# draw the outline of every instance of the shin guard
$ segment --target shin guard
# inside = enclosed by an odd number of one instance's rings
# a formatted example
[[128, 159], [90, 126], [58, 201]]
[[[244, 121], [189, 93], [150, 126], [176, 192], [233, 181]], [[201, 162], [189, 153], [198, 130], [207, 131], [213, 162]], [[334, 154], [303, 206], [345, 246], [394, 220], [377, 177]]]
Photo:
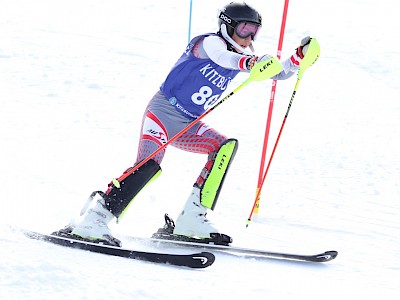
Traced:
[[129, 205], [140, 191], [149, 183], [156, 178], [161, 174], [161, 169], [158, 163], [151, 159], [123, 180], [121, 182], [117, 181], [112, 181], [118, 184], [111, 184], [109, 189], [106, 193], [108, 197], [106, 199], [106, 206], [118, 220], [123, 215]]
[[236, 153], [238, 145], [238, 141], [235, 139], [227, 139], [221, 146], [212, 162], [212, 165], [201, 187], [201, 191], [200, 200], [202, 205], [212, 210], [214, 210], [218, 197], [226, 175], [230, 165]]

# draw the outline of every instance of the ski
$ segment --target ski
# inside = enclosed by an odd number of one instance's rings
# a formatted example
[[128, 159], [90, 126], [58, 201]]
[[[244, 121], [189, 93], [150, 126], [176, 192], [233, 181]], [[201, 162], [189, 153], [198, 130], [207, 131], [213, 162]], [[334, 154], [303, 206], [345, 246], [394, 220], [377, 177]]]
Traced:
[[128, 239], [148, 244], [153, 244], [157, 247], [164, 246], [171, 246], [200, 249], [203, 251], [211, 251], [239, 256], [259, 258], [276, 259], [310, 262], [327, 262], [336, 258], [339, 252], [333, 250], [315, 254], [299, 254], [293, 253], [277, 252], [259, 249], [246, 248], [233, 246], [220, 245], [201, 243], [162, 239], [152, 238], [124, 237], [124, 239]]
[[44, 241], [63, 246], [73, 248], [109, 255], [122, 257], [131, 259], [135, 259], [150, 262], [195, 268], [205, 268], [213, 264], [215, 260], [215, 256], [211, 253], [207, 252], [202, 252], [190, 254], [182, 254], [160, 253], [141, 251], [106, 245], [79, 240], [70, 238], [44, 234], [26, 230], [22, 231], [28, 238]]
[[[158, 246], [168, 245], [171, 246], [195, 248], [203, 250], [226, 253], [238, 256], [275, 259], [309, 262], [326, 262], [335, 259], [339, 252], [333, 250], [315, 254], [303, 254], [279, 252], [275, 252], [266, 250], [238, 247], [231, 245], [232, 240], [229, 236], [222, 234], [211, 234], [210, 238], [201, 239], [176, 235], [173, 234], [175, 223], [166, 213], [164, 216], [165, 225], [152, 235], [151, 239], [145, 238], [132, 238], [132, 239], [143, 242], [152, 244]], [[124, 237], [125, 239], [129, 237]]]

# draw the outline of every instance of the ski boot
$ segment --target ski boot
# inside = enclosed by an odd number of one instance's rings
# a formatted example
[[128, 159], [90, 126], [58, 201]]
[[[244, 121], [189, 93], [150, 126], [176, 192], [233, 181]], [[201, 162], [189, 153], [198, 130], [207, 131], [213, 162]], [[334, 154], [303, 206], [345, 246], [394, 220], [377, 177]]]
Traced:
[[[62, 229], [51, 234], [53, 235], [60, 236], [80, 240], [119, 247], [121, 246], [121, 241], [113, 237], [108, 225], [111, 221], [115, 219], [114, 215], [105, 207], [105, 200], [106, 194], [99, 191], [97, 191], [92, 193], [88, 200], [88, 205], [82, 210], [80, 220], [75, 224], [69, 225]], [[96, 201], [92, 201], [97, 194], [100, 196]]]

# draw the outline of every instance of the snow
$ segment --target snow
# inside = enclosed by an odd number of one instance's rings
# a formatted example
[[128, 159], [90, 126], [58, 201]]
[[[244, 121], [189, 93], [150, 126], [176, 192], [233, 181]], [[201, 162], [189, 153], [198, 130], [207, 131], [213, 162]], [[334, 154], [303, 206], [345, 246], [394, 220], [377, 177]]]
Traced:
[[[260, 211], [248, 228], [244, 228], [254, 200], [272, 81], [251, 83], [207, 116], [205, 122], [229, 136], [238, 138], [240, 145], [215, 211], [210, 213], [210, 219], [235, 238], [234, 245], [297, 253], [314, 253], [336, 249], [340, 256], [326, 264], [315, 264], [239, 258], [217, 254], [214, 265], [202, 271], [110, 257], [61, 247], [27, 239], [12, 229], [17, 227], [49, 232], [61, 228], [77, 215], [85, 200], [93, 190], [104, 189], [107, 183], [131, 165], [135, 159], [141, 116], [147, 104], [186, 45], [188, 35], [189, 1], [165, 1], [89, 0], [83, 1], [16, 0], [2, 2], [0, 13], [0, 64], [1, 132], [0, 181], [2, 185], [0, 219], [0, 299], [218, 299], [222, 298], [273, 299], [399, 299], [399, 232], [400, 228], [399, 179], [400, 92], [398, 82], [400, 66], [393, 1], [291, 1], [289, 8], [282, 58], [288, 57], [304, 35], [316, 36], [321, 46], [320, 60], [305, 73], [296, 95], [263, 188]], [[116, 234], [148, 236], [162, 225], [164, 212], [176, 217], [191, 189], [192, 184], [205, 162], [205, 157], [169, 148], [162, 165], [163, 175], [143, 191], [119, 224], [111, 227]], [[264, 15], [264, 25], [256, 45], [257, 54], [276, 53], [284, 1], [248, 1]], [[192, 35], [216, 31], [216, 11], [229, 1], [193, 0]], [[267, 158], [269, 158], [296, 82], [294, 77], [277, 85]], [[247, 76], [240, 74], [230, 88], [238, 86]], [[193, 252], [191, 250], [151, 249], [157, 251]], [[140, 248], [144, 245], [126, 245]]]

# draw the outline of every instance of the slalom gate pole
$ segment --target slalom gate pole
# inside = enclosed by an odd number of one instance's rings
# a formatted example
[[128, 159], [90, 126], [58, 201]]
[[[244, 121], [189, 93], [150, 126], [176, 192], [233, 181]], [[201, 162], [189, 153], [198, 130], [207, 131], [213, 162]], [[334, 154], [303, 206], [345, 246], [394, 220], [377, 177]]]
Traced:
[[279, 141], [290, 110], [299, 85], [305, 70], [312, 65], [318, 60], [320, 53], [320, 48], [319, 44], [314, 37], [310, 42], [306, 55], [303, 59], [300, 65], [300, 68], [298, 72], [296, 84], [291, 97], [288, 107], [281, 126], [279, 133], [269, 160], [267, 167], [262, 177], [261, 184], [257, 192], [255, 200], [250, 214], [247, 221], [246, 227], [248, 227], [251, 221], [251, 219], [258, 201], [259, 201], [259, 197], [269, 169], [274, 155]]
[[192, 16], [193, 0], [190, 0], [189, 15], [188, 32], [188, 43], [190, 42], [191, 38], [191, 32]]
[[113, 185], [117, 187], [120, 183], [122, 181], [156, 155], [165, 149], [169, 145], [191, 128], [195, 125], [207, 115], [225, 101], [235, 94], [245, 86], [251, 82], [256, 81], [260, 81], [268, 79], [279, 73], [282, 69], [282, 66], [278, 59], [274, 57], [269, 58], [269, 59], [256, 63], [252, 69], [251, 69], [249, 77], [236, 88], [213, 106], [196, 119], [194, 120], [187, 126], [180, 131], [163, 145], [147, 157], [117, 179], [112, 180]]
[[[264, 141], [263, 145], [260, 165], [258, 181], [256, 191], [256, 203], [253, 209], [253, 213], [257, 214], [259, 210], [260, 196], [259, 190], [261, 189], [262, 183], [262, 176], [264, 171], [265, 165], [265, 161], [267, 150], [271, 122], [275, 96], [277, 80], [273, 80], [272, 85], [270, 97], [270, 101], [265, 132]], [[285, 0], [284, 6], [281, 26], [277, 52], [277, 58], [280, 59], [281, 57], [282, 48], [285, 30], [286, 21], [289, 2], [289, 0]]]
[[247, 221], [246, 228], [250, 224], [253, 213], [255, 213], [255, 209], [258, 204], [259, 206], [259, 199], [264, 182], [272, 161], [272, 159], [276, 150], [277, 146], [287, 118], [293, 101], [299, 85], [300, 81], [298, 78], [291, 98], [283, 121], [276, 141], [270, 158], [266, 169], [264, 173], [263, 174], [260, 184], [257, 190], [256, 199], [254, 202], [251, 212]]

